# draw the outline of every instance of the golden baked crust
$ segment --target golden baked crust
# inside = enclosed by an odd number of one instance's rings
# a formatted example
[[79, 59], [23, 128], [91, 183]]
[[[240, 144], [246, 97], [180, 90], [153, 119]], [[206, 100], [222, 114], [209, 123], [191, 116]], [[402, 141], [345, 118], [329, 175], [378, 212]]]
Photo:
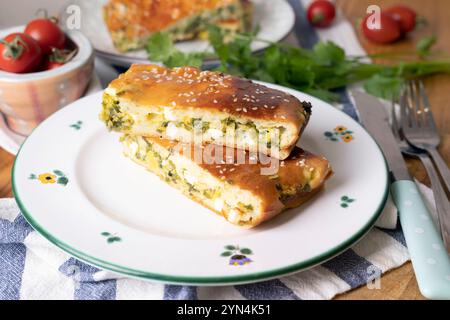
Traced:
[[245, 164], [234, 165], [232, 164], [221, 164], [220, 166], [213, 164], [200, 164], [200, 166], [216, 177], [223, 179], [241, 188], [252, 192], [252, 194], [261, 199], [263, 210], [246, 225], [251, 226], [255, 226], [272, 218], [287, 209], [297, 207], [308, 200], [322, 188], [325, 182], [332, 175], [332, 170], [328, 160], [322, 156], [318, 156], [302, 149], [295, 147], [288, 158], [279, 162], [279, 167], [277, 172], [272, 175], [262, 175], [260, 169], [269, 165], [255, 164], [248, 164], [249, 153], [246, 154], [247, 159]]
[[139, 106], [170, 107], [208, 110], [224, 112], [234, 116], [295, 124], [299, 131], [309, 118], [311, 106], [307, 103], [302, 103], [294, 96], [278, 90], [269, 88], [246, 79], [211, 71], [202, 71], [193, 67], [181, 67], [172, 69], [156, 65], [134, 64], [130, 69], [111, 82], [108, 88], [115, 90], [115, 94], [122, 100], [128, 100]]
[[[157, 145], [172, 152], [177, 152], [187, 158], [215, 178], [233, 187], [250, 192], [253, 197], [260, 203], [259, 210], [253, 213], [250, 219], [237, 223], [248, 227], [252, 227], [270, 219], [286, 209], [296, 207], [308, 200], [322, 188], [325, 182], [332, 174], [331, 166], [326, 158], [318, 156], [299, 148], [295, 148], [287, 160], [277, 162], [279, 168], [269, 175], [262, 174], [261, 168], [268, 168], [269, 164], [262, 164], [258, 161], [251, 163], [250, 154], [246, 151], [244, 163], [237, 164], [239, 158], [236, 149], [217, 147], [206, 151], [206, 147], [179, 144], [173, 141], [157, 138], [148, 138], [129, 136], [125, 136], [124, 140], [133, 141], [144, 139], [149, 145]], [[186, 195], [210, 209], [223, 216], [230, 221], [229, 212], [223, 210], [219, 211], [211, 205], [206, 204], [200, 196], [193, 194]], [[138, 162], [145, 167], [148, 160], [142, 156]], [[161, 177], [167, 181], [167, 177]], [[214, 163], [209, 160], [214, 159]], [[209, 161], [209, 165], [204, 162]], [[199, 159], [198, 154], [202, 155]]]

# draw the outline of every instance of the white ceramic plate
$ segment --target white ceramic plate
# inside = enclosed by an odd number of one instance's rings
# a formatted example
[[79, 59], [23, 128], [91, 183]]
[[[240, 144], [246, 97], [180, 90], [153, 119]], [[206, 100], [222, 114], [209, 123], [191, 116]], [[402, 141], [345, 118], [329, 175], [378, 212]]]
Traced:
[[[325, 102], [296, 91], [273, 85], [265, 84], [271, 87], [287, 91], [300, 99], [311, 101], [313, 105], [313, 116], [301, 140], [302, 147], [329, 158], [336, 174], [327, 182], [326, 189], [305, 205], [288, 211], [259, 227], [248, 230], [231, 225], [221, 217], [190, 200], [123, 156], [118, 134], [109, 133], [98, 119], [101, 100], [101, 92], [84, 98], [57, 112], [36, 129], [23, 145], [17, 157], [13, 171], [13, 187], [15, 196], [23, 214], [35, 229], [52, 242], [77, 258], [97, 266], [130, 276], [172, 283], [214, 285], [254, 282], [291, 273], [317, 265], [347, 249], [368, 232], [378, 217], [384, 205], [388, 191], [387, 168], [382, 153], [372, 138], [357, 122]], [[237, 252], [237, 247], [244, 249], [243, 254], [251, 261], [244, 265], [233, 265], [233, 256], [220, 256], [225, 251]], [[343, 135], [333, 129], [340, 126], [352, 133]]]
[[[96, 51], [97, 55], [113, 64], [126, 67], [133, 63], [141, 63], [148, 62], [146, 52], [142, 50], [126, 53], [121, 53], [115, 49], [108, 30], [107, 29], [102, 16], [102, 6], [108, 0], [97, 0], [93, 1], [77, 0], [70, 3], [80, 5], [82, 15], [81, 26], [81, 30], [91, 41]], [[255, 6], [254, 21], [261, 28], [258, 37], [262, 39], [274, 42], [278, 42], [288, 35], [295, 23], [295, 15], [293, 10], [286, 0], [253, 0]], [[203, 51], [208, 48], [208, 42], [199, 40], [178, 42], [176, 45], [179, 49], [185, 52]], [[252, 46], [253, 51], [257, 51], [267, 47], [266, 43], [255, 41]]]

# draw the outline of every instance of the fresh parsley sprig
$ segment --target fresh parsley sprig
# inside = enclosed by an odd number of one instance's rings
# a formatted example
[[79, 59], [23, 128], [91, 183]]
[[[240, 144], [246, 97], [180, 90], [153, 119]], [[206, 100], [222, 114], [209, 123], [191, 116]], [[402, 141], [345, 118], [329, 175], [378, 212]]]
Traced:
[[169, 35], [166, 33], [159, 32], [154, 34], [150, 39], [147, 45], [146, 50], [151, 61], [163, 63], [166, 66], [171, 68], [175, 67], [184, 66], [192, 66], [201, 67], [205, 59], [212, 54], [205, 52], [199, 52], [185, 53], [177, 49], [174, 44]]
[[[209, 41], [215, 54], [203, 52], [191, 53], [183, 53], [175, 47], [169, 35], [165, 33], [157, 33], [150, 38], [147, 47], [148, 56], [151, 61], [160, 62], [169, 67], [184, 66], [192, 66], [201, 67], [204, 60], [216, 56], [220, 62], [217, 70], [227, 73], [244, 77], [278, 84], [305, 92], [328, 101], [337, 101], [339, 97], [336, 90], [350, 84], [363, 82], [365, 90], [369, 93], [386, 99], [390, 99], [398, 95], [401, 87], [406, 79], [421, 77], [438, 73], [450, 73], [450, 60], [432, 61], [425, 60], [402, 62], [387, 65], [364, 62], [363, 57], [347, 57], [344, 50], [332, 42], [319, 42], [310, 50], [281, 43], [266, 42], [270, 45], [264, 52], [257, 54], [252, 53], [251, 45], [253, 41], [265, 41], [256, 38], [256, 32], [237, 35], [232, 42], [224, 42], [225, 37], [218, 27], [212, 26], [209, 29]], [[434, 40], [426, 40], [417, 48], [422, 58], [428, 54]]]

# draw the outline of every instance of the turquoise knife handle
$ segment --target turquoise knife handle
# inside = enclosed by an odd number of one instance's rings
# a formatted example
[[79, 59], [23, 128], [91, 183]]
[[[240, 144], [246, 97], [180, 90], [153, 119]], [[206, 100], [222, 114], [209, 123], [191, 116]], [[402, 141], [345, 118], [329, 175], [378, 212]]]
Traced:
[[419, 287], [422, 294], [429, 299], [450, 299], [450, 261], [448, 253], [446, 251], [441, 238], [427, 209], [416, 185], [413, 181], [405, 180], [395, 181], [391, 186], [391, 192], [395, 203], [399, 211], [400, 220]]

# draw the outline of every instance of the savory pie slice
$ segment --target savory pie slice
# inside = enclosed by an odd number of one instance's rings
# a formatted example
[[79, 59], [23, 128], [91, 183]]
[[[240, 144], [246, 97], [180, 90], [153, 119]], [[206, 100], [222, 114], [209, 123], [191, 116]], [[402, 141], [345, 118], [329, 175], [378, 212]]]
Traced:
[[[320, 190], [332, 172], [329, 162], [323, 157], [314, 155], [299, 148], [294, 149], [289, 158], [283, 161], [272, 159], [276, 162], [268, 163], [269, 158], [257, 160], [253, 154], [240, 150], [212, 145], [202, 146], [195, 146], [157, 138], [128, 135], [124, 135], [121, 139], [124, 147], [124, 154], [153, 173], [157, 174], [160, 178], [181, 191], [187, 196], [221, 215], [234, 224], [247, 227], [252, 227], [272, 218], [287, 208], [297, 207], [309, 199]], [[270, 168], [269, 172], [262, 170]]]
[[311, 105], [306, 102], [301, 102], [292, 95], [254, 83], [249, 80], [211, 71], [203, 71], [190, 67], [186, 67], [170, 69], [154, 65], [133, 65], [129, 70], [111, 83], [104, 93], [101, 118], [111, 130], [138, 135], [155, 136], [185, 142], [194, 142], [200, 135], [202, 143], [213, 143], [262, 153], [281, 159], [288, 157], [310, 117]]
[[206, 29], [209, 24], [215, 24], [225, 31], [227, 36], [231, 38], [238, 32], [250, 31], [252, 24], [252, 3], [248, 0], [160, 0], [109, 0], [103, 9], [104, 19], [109, 30], [115, 47], [121, 52], [143, 48], [147, 40], [153, 33], [161, 31], [169, 33], [174, 41], [191, 39], [199, 36], [206, 37]]

